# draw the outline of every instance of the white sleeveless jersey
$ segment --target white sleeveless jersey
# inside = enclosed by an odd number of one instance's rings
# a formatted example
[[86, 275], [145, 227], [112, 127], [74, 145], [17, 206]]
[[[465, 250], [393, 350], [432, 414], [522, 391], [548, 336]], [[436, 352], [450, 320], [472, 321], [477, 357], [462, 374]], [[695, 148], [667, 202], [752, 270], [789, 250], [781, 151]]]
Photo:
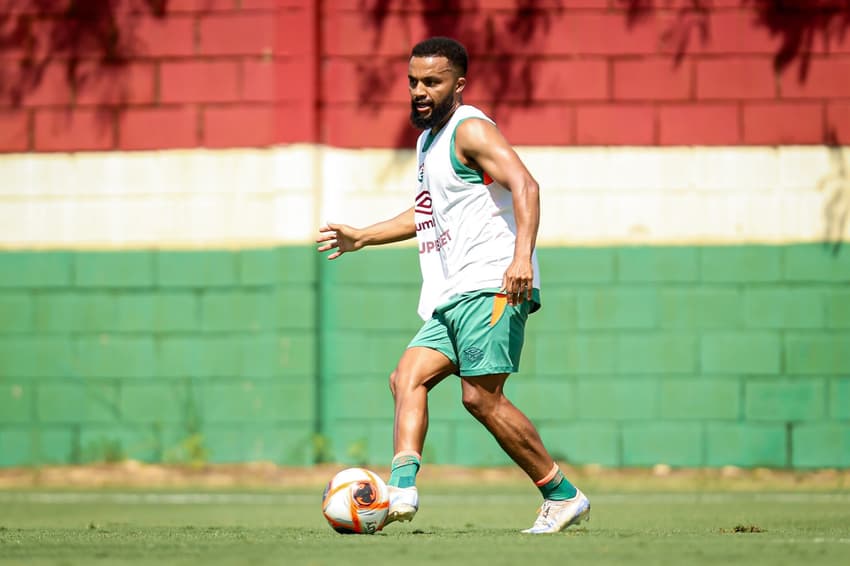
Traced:
[[[418, 170], [418, 187], [415, 200], [415, 220], [423, 282], [418, 311], [423, 320], [428, 320], [436, 307], [460, 293], [491, 288], [501, 288], [504, 274], [513, 259], [516, 235], [516, 226], [511, 192], [484, 174], [463, 165], [455, 156], [454, 138], [457, 126], [465, 119], [476, 118], [494, 122], [476, 107], [462, 104], [454, 113], [447, 124], [433, 137], [428, 129], [417, 140]], [[539, 289], [539, 269], [535, 250], [532, 256], [534, 275], [533, 288]]]

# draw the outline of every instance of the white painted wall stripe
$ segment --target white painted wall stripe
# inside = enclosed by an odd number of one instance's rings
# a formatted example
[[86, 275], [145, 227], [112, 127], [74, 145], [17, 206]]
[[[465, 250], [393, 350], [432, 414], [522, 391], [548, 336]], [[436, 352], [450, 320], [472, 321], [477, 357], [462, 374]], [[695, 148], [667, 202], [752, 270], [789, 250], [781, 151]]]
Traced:
[[[116, 153], [10, 154], [0, 156], [0, 244], [7, 248], [36, 248], [241, 247], [312, 242], [318, 223], [328, 220], [364, 225], [393, 216], [409, 206], [415, 179], [415, 156], [408, 150], [349, 150], [307, 145], [294, 145], [267, 149], [197, 150]], [[850, 241], [850, 151], [847, 147], [784, 146], [780, 147], [567, 148], [523, 147], [517, 149], [541, 185], [542, 215], [539, 243], [546, 245], [795, 243], [841, 238]]]

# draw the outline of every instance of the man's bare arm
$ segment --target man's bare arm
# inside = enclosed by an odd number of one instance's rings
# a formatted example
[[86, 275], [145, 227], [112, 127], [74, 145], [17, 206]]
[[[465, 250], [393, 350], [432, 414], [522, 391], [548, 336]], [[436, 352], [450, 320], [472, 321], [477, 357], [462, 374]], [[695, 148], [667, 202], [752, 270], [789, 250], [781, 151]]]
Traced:
[[536, 242], [539, 223], [539, 186], [516, 153], [496, 127], [488, 121], [479, 119], [467, 119], [456, 130], [456, 149], [459, 159], [472, 168], [484, 171], [497, 182], [511, 191], [517, 230], [513, 260], [505, 274], [503, 286], [511, 303], [513, 298], [518, 298], [517, 302], [531, 298], [533, 279], [533, 270], [531, 258]]
[[347, 252], [356, 251], [366, 246], [380, 245], [410, 239], [416, 235], [414, 216], [414, 208], [412, 207], [393, 218], [373, 224], [365, 228], [360, 229], [344, 224], [328, 223], [320, 228], [320, 236], [316, 239], [317, 243], [327, 242], [318, 248], [319, 253], [335, 249], [337, 250], [327, 256], [329, 260], [335, 259]]

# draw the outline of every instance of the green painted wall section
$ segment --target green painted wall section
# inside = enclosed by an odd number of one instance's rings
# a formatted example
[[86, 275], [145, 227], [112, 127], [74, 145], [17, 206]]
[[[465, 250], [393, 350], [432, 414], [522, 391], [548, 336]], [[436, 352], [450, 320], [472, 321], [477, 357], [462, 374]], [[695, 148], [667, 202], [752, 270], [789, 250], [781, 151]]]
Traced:
[[[285, 464], [308, 464], [317, 460], [383, 464], [391, 458], [392, 405], [386, 378], [420, 322], [415, 313], [419, 277], [415, 248], [372, 249], [328, 263], [308, 246], [234, 251], [0, 252], [0, 466], [115, 460], [128, 457], [148, 461], [186, 462], [267, 460]], [[571, 462], [621, 466], [701, 466], [850, 467], [850, 253], [813, 244], [784, 246], [547, 248], [540, 250], [544, 308], [530, 318], [521, 372], [509, 380], [508, 395], [533, 419], [554, 456]], [[509, 464], [497, 445], [461, 405], [459, 381], [451, 377], [431, 393], [431, 425], [425, 451], [428, 462], [473, 465]]]

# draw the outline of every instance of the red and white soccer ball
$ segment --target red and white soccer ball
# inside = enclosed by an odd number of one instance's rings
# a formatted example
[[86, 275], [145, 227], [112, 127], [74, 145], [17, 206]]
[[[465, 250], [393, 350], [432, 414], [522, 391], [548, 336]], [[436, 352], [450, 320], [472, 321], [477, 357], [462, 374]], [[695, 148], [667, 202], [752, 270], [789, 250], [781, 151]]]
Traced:
[[337, 473], [328, 484], [324, 491], [322, 506], [323, 514], [332, 528], [341, 534], [372, 534], [382, 529], [388, 516], [389, 498], [389, 491], [384, 481], [372, 471], [362, 468], [348, 468]]

